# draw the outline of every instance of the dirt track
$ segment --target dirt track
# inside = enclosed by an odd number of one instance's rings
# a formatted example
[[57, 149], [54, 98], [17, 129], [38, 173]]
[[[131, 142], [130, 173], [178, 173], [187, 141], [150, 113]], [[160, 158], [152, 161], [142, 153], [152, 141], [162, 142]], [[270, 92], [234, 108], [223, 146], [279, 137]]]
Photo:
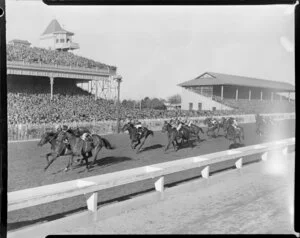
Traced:
[[[204, 154], [220, 151], [227, 150], [229, 146], [229, 141], [224, 138], [221, 129], [219, 138], [211, 138], [201, 134], [202, 143], [194, 142], [194, 148], [183, 148], [176, 152], [171, 149], [165, 154], [163, 148], [167, 142], [166, 136], [160, 132], [155, 132], [154, 137], [149, 139], [144, 146], [145, 150], [138, 154], [131, 150], [129, 139], [127, 134], [105, 136], [110, 142], [116, 146], [116, 150], [110, 151], [104, 149], [99, 153], [97, 165], [91, 169], [88, 173], [84, 172], [85, 166], [78, 166], [73, 170], [66, 173], [60, 171], [67, 165], [67, 158], [63, 157], [54, 162], [52, 167], [45, 173], [43, 169], [46, 164], [45, 158], [40, 158], [40, 154], [44, 154], [50, 150], [50, 146], [46, 146], [42, 148], [36, 146], [37, 142], [8, 143], [8, 192], [12, 191], [49, 184], [102, 174], [158, 163]], [[86, 206], [84, 198], [79, 196], [73, 198], [12, 212], [8, 214], [9, 229], [42, 221], [42, 217], [54, 215], [57, 219], [58, 214], [62, 214], [66, 215], [70, 210], [82, 209]], [[273, 128], [268, 137], [260, 138], [255, 133], [255, 124], [244, 124], [245, 138], [244, 144], [247, 146], [272, 140], [295, 137], [295, 119], [282, 122], [278, 122], [277, 126]], [[118, 188], [110, 189], [99, 195], [99, 202], [107, 201], [113, 198], [127, 195], [147, 188], [146, 183], [150, 184], [151, 180], [142, 184], [129, 185], [125, 188]]]

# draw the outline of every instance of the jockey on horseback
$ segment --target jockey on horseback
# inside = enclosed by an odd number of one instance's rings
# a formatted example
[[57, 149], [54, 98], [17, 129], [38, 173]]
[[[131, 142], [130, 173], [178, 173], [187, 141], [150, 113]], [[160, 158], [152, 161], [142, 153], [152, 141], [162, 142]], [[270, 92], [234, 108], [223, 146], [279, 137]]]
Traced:
[[56, 133], [58, 133], [62, 131], [62, 126], [59, 124], [60, 125], [56, 125], [55, 129]]
[[184, 121], [184, 125], [185, 124], [189, 127], [191, 127], [192, 121], [190, 120], [189, 119], [187, 115]]
[[216, 126], [217, 124], [217, 120], [215, 118], [211, 118], [210, 123], [211, 121], [212, 126]]
[[136, 118], [131, 121], [131, 122], [137, 130], [137, 131], [140, 135], [142, 132], [142, 123]]

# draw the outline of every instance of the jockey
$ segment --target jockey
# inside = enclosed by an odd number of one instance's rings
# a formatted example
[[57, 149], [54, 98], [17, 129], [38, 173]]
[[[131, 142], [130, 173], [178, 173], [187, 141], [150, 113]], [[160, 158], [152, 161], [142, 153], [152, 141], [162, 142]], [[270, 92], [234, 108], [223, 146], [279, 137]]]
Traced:
[[132, 123], [139, 132], [140, 132], [142, 128], [142, 124], [138, 119], [134, 119], [132, 122]]
[[185, 124], [190, 127], [191, 127], [192, 121], [188, 119], [190, 118], [186, 117], [184, 121], [184, 125]]
[[81, 137], [82, 140], [87, 141], [89, 141], [87, 140], [91, 138], [92, 139], [90, 136], [92, 136], [88, 133], [87, 132], [83, 133], [83, 135]]
[[234, 117], [232, 121], [232, 125], [236, 130], [238, 128], [238, 124], [236, 119]]
[[57, 133], [61, 132], [62, 130], [62, 126], [60, 125], [56, 125], [55, 129]]
[[70, 129], [69, 126], [65, 125], [62, 126], [62, 131], [66, 132], [66, 131]]
[[217, 123], [217, 120], [215, 118], [211, 118], [211, 122], [214, 127]]

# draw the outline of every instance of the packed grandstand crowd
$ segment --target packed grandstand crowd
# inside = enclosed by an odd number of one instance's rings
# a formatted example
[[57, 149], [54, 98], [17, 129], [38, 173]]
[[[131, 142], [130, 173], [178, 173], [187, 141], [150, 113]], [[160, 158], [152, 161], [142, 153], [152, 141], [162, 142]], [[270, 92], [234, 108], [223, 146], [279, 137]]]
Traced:
[[[74, 67], [91, 68], [107, 68], [108, 65], [91, 60], [74, 54], [70, 52], [50, 50], [42, 48], [34, 47], [30, 47], [23, 45], [13, 45], [7, 44], [7, 61], [22, 61], [28, 63], [39, 63], [53, 65], [70, 66]], [[114, 66], [108, 66], [114, 68]]]
[[[52, 101], [50, 101], [50, 92], [49, 85], [37, 84], [27, 87], [21, 84], [16, 84], [8, 87], [8, 125], [25, 124], [57, 123], [82, 122], [87, 122], [111, 120], [116, 120], [117, 116], [116, 104], [112, 101], [101, 99], [95, 100], [93, 96], [85, 91], [75, 86], [67, 89], [63, 87], [56, 87]], [[121, 105], [120, 112], [121, 121], [133, 117], [139, 119], [164, 118], [169, 118], [179, 116], [212, 116], [234, 114], [244, 114], [260, 112], [287, 112], [295, 110], [293, 104], [286, 101], [278, 102], [274, 102], [266, 101], [262, 102], [248, 101], [237, 101], [233, 100], [228, 103], [235, 109], [232, 111], [189, 111], [167, 110], [156, 110], [148, 108], [138, 109], [140, 108], [131, 108]], [[39, 62], [46, 64], [56, 64], [66, 66], [75, 66], [88, 68], [103, 67], [107, 65], [72, 54], [74, 53], [62, 52], [33, 47], [7, 45], [7, 61], [24, 61], [28, 63]]]

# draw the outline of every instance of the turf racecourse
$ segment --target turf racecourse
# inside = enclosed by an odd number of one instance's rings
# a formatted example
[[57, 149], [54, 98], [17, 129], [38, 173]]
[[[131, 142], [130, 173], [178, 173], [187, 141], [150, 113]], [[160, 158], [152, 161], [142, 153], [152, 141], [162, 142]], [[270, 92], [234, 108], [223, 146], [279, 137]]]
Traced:
[[[85, 166], [80, 166], [75, 163], [74, 169], [68, 172], [61, 171], [66, 167], [68, 157], [62, 157], [53, 163], [46, 172], [42, 171], [46, 164], [46, 159], [39, 156], [51, 150], [49, 145], [41, 148], [37, 146], [37, 141], [34, 141], [8, 144], [8, 192], [12, 191], [66, 181], [118, 171], [158, 163], [200, 155], [221, 151], [229, 149], [230, 142], [224, 138], [222, 129], [221, 128], [218, 138], [208, 137], [204, 134], [199, 133], [202, 140], [200, 143], [195, 140], [193, 148], [184, 147], [175, 152], [172, 147], [165, 153], [163, 149], [167, 143], [167, 135], [160, 132], [155, 132], [153, 137], [149, 137], [144, 146], [144, 150], [138, 154], [132, 151], [128, 134], [112, 135], [104, 136], [117, 148], [112, 151], [102, 149], [97, 158], [97, 163], [89, 172], [85, 172]], [[8, 213], [8, 228], [9, 230], [36, 223], [58, 218], [67, 215], [71, 212], [78, 212], [86, 207], [84, 196], [80, 196], [25, 209], [15, 211]], [[245, 135], [244, 146], [252, 145], [274, 140], [293, 137], [295, 136], [295, 120], [278, 121], [269, 131], [268, 136], [260, 137], [255, 134], [255, 124], [243, 124]], [[142, 182], [114, 188], [99, 192], [99, 202], [102, 203], [111, 201], [115, 198], [124, 196], [153, 187], [152, 180]], [[168, 182], [177, 181], [179, 176], [167, 179]], [[186, 173], [182, 178], [188, 177]]]

